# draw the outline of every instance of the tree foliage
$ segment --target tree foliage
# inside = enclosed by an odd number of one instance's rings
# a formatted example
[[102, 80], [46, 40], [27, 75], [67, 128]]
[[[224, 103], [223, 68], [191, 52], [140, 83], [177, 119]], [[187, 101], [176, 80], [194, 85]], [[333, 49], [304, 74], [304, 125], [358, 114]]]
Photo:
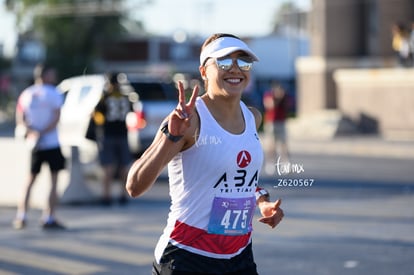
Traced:
[[274, 14], [273, 27], [273, 32], [280, 32], [280, 28], [288, 26], [292, 27], [298, 22], [293, 22], [295, 14], [296, 16], [300, 11], [300, 10], [294, 2], [288, 1], [284, 1], [280, 6], [275, 12]]
[[87, 1], [77, 0], [9, 0], [6, 5], [15, 12], [19, 20], [31, 15], [33, 16], [31, 27], [28, 31], [34, 34], [35, 38], [40, 40], [46, 46], [46, 61], [57, 68], [62, 78], [85, 73], [90, 73], [94, 71], [93, 62], [100, 54], [101, 46], [119, 38], [127, 32], [122, 25], [122, 20], [126, 19], [126, 14], [119, 7], [123, 4], [123, 0], [114, 0], [110, 1], [106, 0]]

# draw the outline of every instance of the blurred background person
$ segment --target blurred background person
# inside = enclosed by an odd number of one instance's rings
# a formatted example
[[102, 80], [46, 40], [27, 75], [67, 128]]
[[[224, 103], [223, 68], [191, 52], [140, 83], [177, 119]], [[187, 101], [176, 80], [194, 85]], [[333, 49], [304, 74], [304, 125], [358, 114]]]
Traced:
[[263, 94], [263, 104], [265, 113], [264, 116], [264, 130], [266, 146], [265, 147], [265, 172], [269, 174], [273, 174], [275, 170], [275, 166], [278, 159], [288, 162], [289, 160], [289, 154], [287, 140], [286, 120], [288, 116], [290, 104], [289, 99], [284, 88], [277, 83], [273, 83], [270, 89]]
[[410, 38], [410, 33], [407, 29], [405, 25], [401, 23], [395, 23], [392, 27], [392, 47], [397, 57], [400, 66], [406, 67], [411, 66], [412, 62], [412, 54], [410, 48], [410, 44], [409, 40]]
[[31, 190], [44, 162], [48, 163], [51, 173], [51, 183], [47, 205], [43, 212], [42, 225], [43, 229], [64, 229], [64, 226], [55, 219], [55, 210], [58, 200], [57, 190], [58, 172], [65, 168], [65, 160], [62, 154], [58, 137], [57, 125], [60, 118], [60, 112], [63, 102], [63, 98], [61, 94], [54, 85], [56, 81], [56, 70], [48, 66], [38, 65], [34, 71], [34, 84], [23, 91], [18, 99], [16, 110], [16, 125], [24, 130], [26, 140], [31, 149], [31, 157], [30, 174], [27, 182], [24, 188], [23, 195], [18, 205], [17, 214], [13, 224], [16, 229], [21, 229], [26, 226], [27, 214], [29, 203]]
[[[93, 113], [93, 117], [96, 127], [101, 128], [95, 132], [100, 133], [96, 135], [99, 153], [99, 159], [104, 171], [103, 184], [103, 194], [101, 202], [104, 205], [112, 205], [111, 189], [111, 185], [117, 176], [123, 184], [125, 181], [132, 158], [128, 143], [128, 136], [126, 122], [126, 117], [128, 112], [132, 111], [132, 104], [127, 95], [122, 93], [119, 82], [119, 78], [122, 74], [114, 73], [107, 73], [107, 86]], [[118, 199], [119, 203], [123, 204], [127, 203], [127, 194], [125, 188], [120, 188], [121, 193]]]
[[411, 23], [411, 28], [409, 42], [410, 49], [411, 55], [412, 66], [414, 66], [414, 22]]

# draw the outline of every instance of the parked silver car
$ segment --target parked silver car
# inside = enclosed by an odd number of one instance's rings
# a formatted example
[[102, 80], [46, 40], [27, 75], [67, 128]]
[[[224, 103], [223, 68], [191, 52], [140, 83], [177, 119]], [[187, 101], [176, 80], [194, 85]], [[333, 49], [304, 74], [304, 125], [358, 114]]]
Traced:
[[[122, 92], [127, 93], [133, 103], [134, 112], [129, 113], [127, 117], [128, 136], [131, 153], [138, 157], [150, 145], [162, 121], [177, 105], [178, 92], [174, 83], [161, 81], [153, 78], [139, 78], [135, 77], [129, 78], [125, 75], [121, 79], [120, 83]], [[104, 75], [84, 75], [69, 78], [62, 81], [58, 86], [65, 96], [65, 101], [62, 108], [59, 126], [60, 138], [64, 152], [68, 152], [73, 145], [79, 147], [81, 162], [86, 163], [96, 160], [97, 152], [96, 144], [85, 138], [86, 132], [91, 114], [102, 95], [107, 82]]]
[[138, 96], [138, 97], [134, 104], [134, 112], [127, 115], [127, 124], [129, 131], [129, 138], [131, 150], [135, 153], [139, 155], [150, 145], [158, 130], [163, 119], [177, 106], [178, 100], [178, 90], [173, 82], [156, 81], [152, 79], [137, 79], [131, 78], [129, 81], [129, 85]]

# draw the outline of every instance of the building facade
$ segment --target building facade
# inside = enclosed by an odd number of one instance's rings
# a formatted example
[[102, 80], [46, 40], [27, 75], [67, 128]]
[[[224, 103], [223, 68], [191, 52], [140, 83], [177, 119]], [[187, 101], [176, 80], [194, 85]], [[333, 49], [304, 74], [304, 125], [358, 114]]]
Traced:
[[[296, 63], [297, 75], [298, 109], [299, 117], [306, 117], [325, 110], [337, 110], [358, 124], [362, 121], [361, 117], [368, 117], [378, 125], [377, 129], [379, 133], [405, 132], [414, 137], [414, 114], [410, 113], [404, 117], [395, 117], [394, 121], [411, 119], [403, 125], [394, 123], [385, 123], [388, 119], [379, 111], [373, 111], [363, 106], [372, 105], [372, 95], [369, 91], [376, 88], [375, 83], [384, 82], [377, 77], [387, 77], [395, 71], [380, 72], [385, 68], [399, 69], [395, 55], [392, 48], [392, 37], [391, 30], [393, 23], [402, 22], [410, 26], [414, 21], [414, 0], [313, 0], [312, 10], [309, 19], [311, 53], [309, 57], [300, 58]], [[394, 96], [400, 90], [399, 85], [403, 83], [406, 87], [414, 77], [412, 69], [408, 68], [398, 72], [393, 81], [387, 85], [388, 93], [381, 93], [381, 97]], [[357, 96], [353, 102], [365, 102], [365, 104], [356, 104], [360, 107], [352, 106], [352, 100], [342, 101], [350, 95], [356, 96], [349, 85], [345, 85], [344, 80], [353, 82], [355, 78], [349, 77], [344, 70], [357, 70], [357, 75], [364, 75], [368, 78], [359, 81], [359, 84], [368, 88], [359, 87]], [[414, 86], [410, 86], [407, 93], [405, 88], [402, 100], [414, 102]], [[376, 107], [388, 109], [387, 116], [392, 116], [394, 112], [398, 113], [398, 109], [390, 110], [390, 106], [380, 104]], [[340, 77], [334, 77], [338, 70], [342, 70]]]

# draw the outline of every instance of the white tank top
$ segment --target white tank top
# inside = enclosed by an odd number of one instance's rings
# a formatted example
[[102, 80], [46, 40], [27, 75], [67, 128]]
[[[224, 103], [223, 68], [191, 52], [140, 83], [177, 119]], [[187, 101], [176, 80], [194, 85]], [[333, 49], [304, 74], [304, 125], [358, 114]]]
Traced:
[[236, 210], [236, 216], [220, 219], [218, 225], [225, 223], [227, 227], [236, 229], [218, 233], [210, 233], [210, 225], [213, 223], [210, 218], [213, 214], [213, 201], [218, 200], [217, 204], [226, 204], [221, 200], [242, 201], [244, 205], [248, 204], [249, 215], [253, 215], [255, 206], [254, 194], [256, 189], [263, 160], [263, 152], [256, 128], [254, 116], [244, 103], [240, 104], [245, 123], [245, 130], [240, 134], [233, 134], [223, 129], [212, 116], [203, 100], [199, 97], [196, 101], [196, 108], [200, 118], [200, 132], [198, 138], [192, 147], [176, 155], [168, 165], [168, 170], [171, 201], [171, 206], [167, 224], [155, 250], [155, 258], [159, 261], [166, 246], [170, 242], [174, 245], [191, 252], [210, 257], [227, 259], [241, 253], [251, 240], [251, 220], [247, 220], [247, 227], [243, 220], [247, 212]]

